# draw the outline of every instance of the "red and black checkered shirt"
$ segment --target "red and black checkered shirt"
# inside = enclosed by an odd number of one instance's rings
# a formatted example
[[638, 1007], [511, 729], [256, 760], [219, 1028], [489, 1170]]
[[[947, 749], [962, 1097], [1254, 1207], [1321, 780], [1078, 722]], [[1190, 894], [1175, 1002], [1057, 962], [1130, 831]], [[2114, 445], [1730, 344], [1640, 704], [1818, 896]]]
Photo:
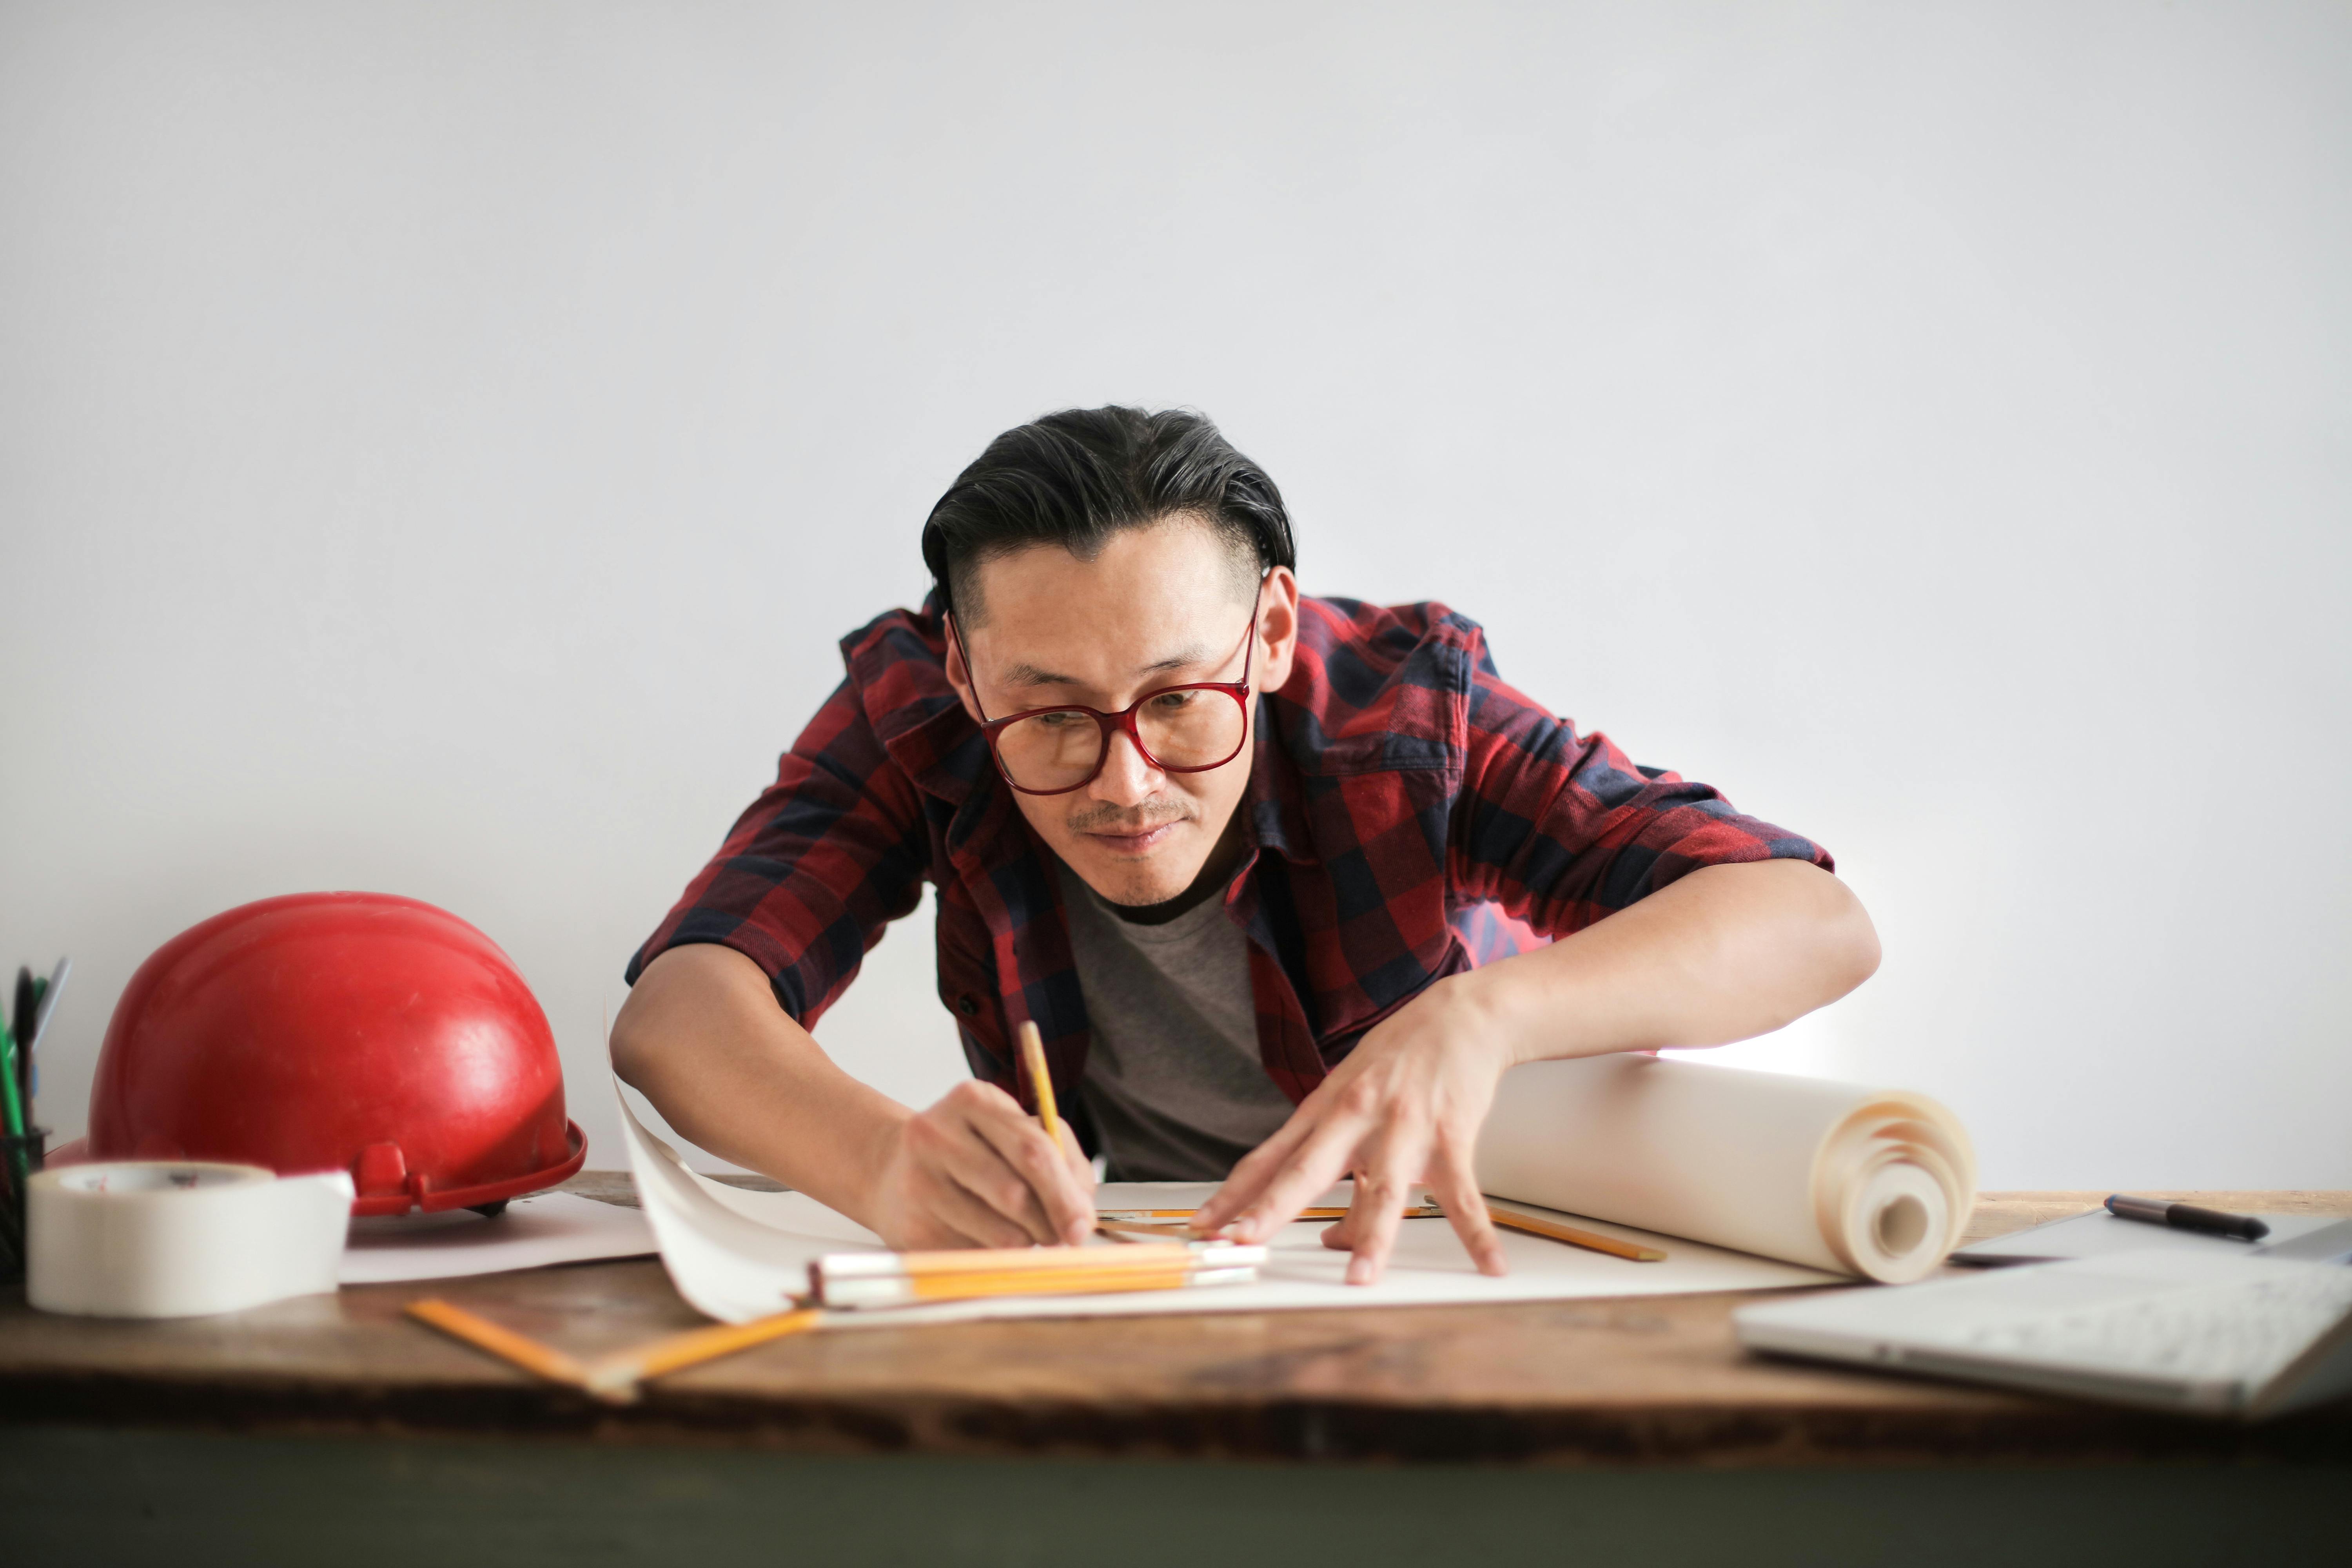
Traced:
[[[1737, 812], [1712, 788], [1632, 763], [1602, 734], [1579, 732], [1500, 679], [1478, 625], [1436, 603], [1391, 607], [1307, 597], [1293, 674], [1281, 690], [1260, 695], [1244, 818], [1249, 850], [1223, 898], [1228, 915], [1246, 931], [1262, 1061], [1292, 1100], [1301, 1100], [1368, 1030], [1437, 979], [1576, 931], [1703, 866], [1789, 857], [1832, 866], [1814, 843]], [[848, 675], [781, 762], [778, 773], [627, 968], [631, 983], [656, 954], [681, 943], [723, 942], [759, 963], [786, 1012], [808, 1026], [843, 993], [888, 922], [916, 910], [926, 879], [938, 886], [938, 990], [958, 1022], [971, 1070], [1031, 1102], [1008, 1041], [1022, 1019], [1039, 1023], [1060, 1104], [1076, 1108], [1090, 1037], [1050, 849], [1034, 836], [944, 675], [944, 630], [935, 606], [886, 614], [843, 641]]]

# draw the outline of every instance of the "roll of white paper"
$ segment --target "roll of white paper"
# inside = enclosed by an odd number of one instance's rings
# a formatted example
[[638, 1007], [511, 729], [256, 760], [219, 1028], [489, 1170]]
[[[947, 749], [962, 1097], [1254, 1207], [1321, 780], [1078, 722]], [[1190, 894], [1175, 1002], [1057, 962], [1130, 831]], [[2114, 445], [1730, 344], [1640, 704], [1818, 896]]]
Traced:
[[173, 1318], [233, 1311], [298, 1295], [334, 1291], [353, 1194], [352, 1179], [345, 1172], [282, 1178], [254, 1165], [179, 1162], [121, 1162], [70, 1166], [35, 1174], [27, 1185], [27, 1299], [33, 1307], [53, 1312], [124, 1318]]
[[1482, 1191], [1494, 1195], [1885, 1282], [1909, 1282], [1933, 1270], [1958, 1241], [1972, 1208], [1977, 1175], [1967, 1132], [1947, 1109], [1921, 1095], [1628, 1054], [1521, 1066], [1505, 1075], [1478, 1146], [1475, 1169]]

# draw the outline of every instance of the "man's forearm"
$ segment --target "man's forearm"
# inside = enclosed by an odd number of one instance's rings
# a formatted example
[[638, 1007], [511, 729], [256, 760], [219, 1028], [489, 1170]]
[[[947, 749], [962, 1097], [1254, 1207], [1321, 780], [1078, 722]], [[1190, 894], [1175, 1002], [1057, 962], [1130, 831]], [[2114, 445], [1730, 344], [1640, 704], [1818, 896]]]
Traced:
[[1454, 978], [1509, 1047], [1511, 1060], [1525, 1061], [1634, 1050], [1725, 1044], [1770, 1031], [1846, 994], [1874, 972], [1880, 955], [1876, 934], [1858, 900], [1835, 877], [1804, 861], [1773, 860], [1700, 868], [1591, 927], [1549, 946]]
[[667, 950], [646, 966], [614, 1023], [611, 1044], [615, 1072], [656, 1103], [677, 1131], [704, 1149], [779, 1180], [864, 1223], [872, 1223], [869, 1212], [890, 1136], [912, 1112], [841, 1070], [809, 1034], [778, 1006], [764, 974], [746, 955], [714, 943]]

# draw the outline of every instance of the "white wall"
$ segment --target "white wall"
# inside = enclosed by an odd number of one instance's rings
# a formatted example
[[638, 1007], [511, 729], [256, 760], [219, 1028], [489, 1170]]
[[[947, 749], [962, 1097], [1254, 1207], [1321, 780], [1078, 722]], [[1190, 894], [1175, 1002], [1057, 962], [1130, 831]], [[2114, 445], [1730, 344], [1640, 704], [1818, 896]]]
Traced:
[[[922, 590], [915, 532], [930, 500], [993, 432], [1050, 407], [1116, 399], [1208, 409], [1293, 499], [1310, 590], [1447, 601], [1487, 623], [1506, 673], [1562, 710], [1829, 845], [1882, 925], [1887, 963], [1855, 998], [1732, 1058], [1894, 1081], [1945, 1096], [1976, 1130], [1989, 1185], [2352, 1185], [2346, 619], [2352, 407], [2352, 6], [2265, 4], [902, 5], [68, 4], [0, 9], [0, 959], [78, 961], [46, 1083], [49, 1119], [78, 1130], [102, 1024], [131, 969], [170, 933], [231, 903], [306, 887], [384, 888], [448, 906], [507, 946], [546, 1003], [598, 1154], [615, 1158], [598, 1034], [624, 963], [837, 675], [836, 636]], [[894, 1093], [928, 1097], [961, 1070], [928, 981], [928, 932], [894, 934], [824, 1037]]]

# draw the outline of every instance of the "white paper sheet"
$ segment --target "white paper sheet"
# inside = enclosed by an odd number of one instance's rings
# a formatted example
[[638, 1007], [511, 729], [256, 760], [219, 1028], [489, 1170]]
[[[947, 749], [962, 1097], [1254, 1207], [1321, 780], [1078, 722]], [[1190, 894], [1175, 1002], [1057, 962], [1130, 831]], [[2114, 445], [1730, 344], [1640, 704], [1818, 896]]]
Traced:
[[339, 1268], [340, 1284], [357, 1285], [463, 1277], [574, 1262], [646, 1256], [658, 1250], [653, 1231], [642, 1212], [559, 1191], [513, 1200], [503, 1214], [489, 1219], [468, 1211], [353, 1221]]
[[[1404, 1220], [1384, 1279], [1371, 1287], [1345, 1285], [1346, 1255], [1321, 1247], [1322, 1221], [1290, 1225], [1270, 1243], [1273, 1255], [1258, 1281], [1248, 1285], [1078, 1297], [1017, 1297], [833, 1316], [835, 1325], [940, 1322], [975, 1320], [1497, 1302], [1769, 1289], [1822, 1284], [1833, 1277], [1815, 1270], [1576, 1216], [1556, 1215], [1592, 1229], [1667, 1249], [1664, 1262], [1636, 1263], [1509, 1231], [1499, 1233], [1511, 1273], [1500, 1279], [1478, 1275], [1444, 1219]], [[688, 1168], [669, 1146], [643, 1129], [624, 1099], [620, 1110], [637, 1188], [672, 1280], [687, 1301], [713, 1318], [740, 1322], [784, 1309], [787, 1295], [806, 1291], [808, 1264], [825, 1253], [880, 1248], [875, 1235], [800, 1193], [751, 1193], [719, 1184]], [[1212, 1184], [1107, 1184], [1097, 1191], [1100, 1208], [1192, 1207], [1214, 1189]]]

